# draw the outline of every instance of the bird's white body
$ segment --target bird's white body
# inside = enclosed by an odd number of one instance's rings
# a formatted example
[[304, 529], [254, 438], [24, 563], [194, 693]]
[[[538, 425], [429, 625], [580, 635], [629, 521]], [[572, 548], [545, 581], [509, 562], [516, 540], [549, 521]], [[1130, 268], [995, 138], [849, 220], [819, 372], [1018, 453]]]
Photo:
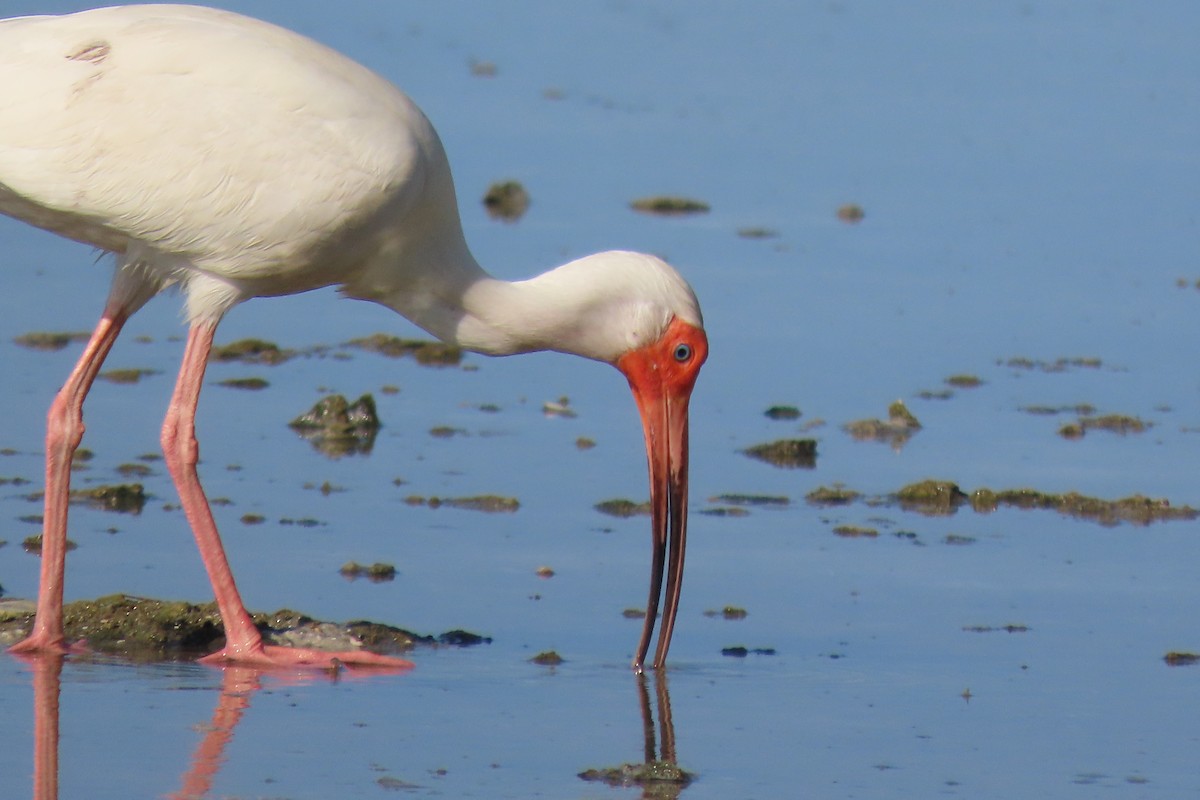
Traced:
[[[208, 566], [228, 569], [198, 481], [191, 422], [215, 325], [231, 307], [250, 298], [291, 294], [334, 284], [347, 296], [385, 304], [443, 340], [492, 355], [554, 349], [620, 365], [626, 354], [663, 345], [626, 372], [631, 382], [661, 383], [657, 358], [672, 358], [663, 338], [678, 324], [686, 325], [687, 353], [707, 347], [696, 296], [673, 268], [653, 256], [617, 251], [585, 257], [522, 282], [493, 279], [477, 263], [464, 242], [448, 160], [432, 124], [402, 91], [365, 67], [297, 33], [229, 12], [195, 6], [141, 5], [0, 21], [0, 212], [117, 255], [116, 273], [101, 323], [51, 411], [48, 438], [47, 514], [65, 537], [67, 467], [62, 463], [79, 442], [83, 397], [125, 320], [159, 291], [173, 285], [184, 291], [191, 333], [164, 434], [164, 449]], [[240, 607], [230, 576], [213, 575], [218, 598]], [[704, 354], [698, 353], [685, 382], [684, 403]]]
[[[595, 258], [542, 283], [491, 283], [475, 262], [462, 236], [450, 169], [437, 134], [421, 111], [396, 86], [339, 53], [285, 29], [225, 11], [193, 6], [152, 5], [106, 8], [67, 16], [17, 18], [0, 24], [0, 212], [118, 254], [119, 291], [143, 301], [166, 285], [181, 283], [187, 294], [189, 319], [215, 318], [249, 297], [289, 294], [335, 284], [352, 297], [385, 303], [442, 338], [487, 353], [509, 353], [535, 349], [593, 350], [585, 355], [609, 361], [629, 346], [661, 334], [667, 320], [633, 307], [611, 342], [571, 342], [571, 322], [606, 298], [586, 294], [589, 286], [628, 286], [628, 281], [598, 281]], [[675, 294], [693, 311], [688, 321], [700, 325], [698, 306], [685, 284], [644, 257], [613, 252], [614, 269]], [[538, 332], [528, 329], [540, 309], [550, 309]]]

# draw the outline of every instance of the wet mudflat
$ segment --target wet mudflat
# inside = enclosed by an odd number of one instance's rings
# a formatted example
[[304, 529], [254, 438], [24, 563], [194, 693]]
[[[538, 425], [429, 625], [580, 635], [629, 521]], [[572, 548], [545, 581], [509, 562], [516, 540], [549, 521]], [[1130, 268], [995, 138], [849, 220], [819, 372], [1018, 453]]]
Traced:
[[[406, 5], [226, 3], [318, 36], [396, 80], [427, 110], [447, 144], [472, 249], [496, 274], [513, 279], [603, 247], [657, 252], [681, 266], [700, 294], [713, 351], [693, 398], [691, 532], [683, 605], [666, 677], [630, 674], [649, 557], [644, 456], [632, 400], [614, 370], [553, 355], [494, 360], [415, 346], [424, 335], [387, 311], [322, 293], [245, 304], [223, 324], [217, 342], [238, 345], [211, 366], [199, 418], [205, 484], [247, 603], [276, 627], [369, 620], [412, 633], [411, 673], [290, 675], [205, 667], [177, 649], [147, 660], [111, 638], [61, 665], [0, 656], [0, 797], [33, 796], [36, 740], [58, 730], [57, 791], [63, 797], [687, 797], [1184, 797], [1199, 791], [1200, 695], [1200, 580], [1200, 392], [1197, 236], [1198, 10], [1183, 2], [1144, 8], [1005, 4], [905, 8], [891, 4], [707, 6], [529, 3], [459, 12], [438, 4]], [[132, 319], [88, 405], [87, 455], [76, 464], [66, 599], [86, 602], [119, 594], [203, 606], [212, 597], [157, 449], [158, 429], [182, 347], [177, 302], [165, 296]], [[22, 543], [40, 532], [41, 421], [101, 305], [109, 272], [85, 249], [0, 219], [5, 291], [0, 294], [0, 586], [5, 600], [35, 596], [38, 560]], [[346, 397], [341, 442], [288, 427], [333, 394]], [[511, 180], [529, 194], [520, 218], [494, 219], [484, 201], [490, 187]], [[11, 2], [4, 13], [48, 13], [85, 4]], [[350, 409], [367, 394], [377, 426]]]

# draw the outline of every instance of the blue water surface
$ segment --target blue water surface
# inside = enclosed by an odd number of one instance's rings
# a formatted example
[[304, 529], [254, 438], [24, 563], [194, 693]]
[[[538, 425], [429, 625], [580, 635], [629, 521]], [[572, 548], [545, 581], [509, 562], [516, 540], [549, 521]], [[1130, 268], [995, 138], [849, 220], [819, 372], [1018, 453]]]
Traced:
[[[620, 247], [659, 253], [680, 267], [700, 295], [712, 351], [692, 403], [692, 514], [687, 581], [665, 689], [648, 679], [654, 750], [673, 734], [678, 762], [697, 776], [680, 798], [1012, 798], [1187, 797], [1200, 792], [1200, 667], [1166, 667], [1167, 651], [1200, 651], [1200, 520], [1106, 526], [1040, 509], [924, 516], [887, 500], [899, 487], [928, 478], [954, 481], [964, 490], [1025, 488], [1113, 499], [1139, 494], [1200, 508], [1200, 370], [1191, 352], [1200, 335], [1197, 188], [1200, 184], [1200, 6], [1186, 2], [697, 2], [323, 3], [215, 2], [294, 28], [349, 54], [406, 88], [439, 129], [454, 169], [467, 236], [478, 259], [502, 278], [521, 278], [590, 251]], [[331, 348], [275, 367], [214, 364], [200, 408], [201, 471], [243, 593], [251, 609], [297, 608], [325, 620], [368, 618], [432, 634], [461, 627], [493, 638], [487, 646], [416, 651], [410, 675], [338, 681], [271, 676], [232, 689], [222, 671], [190, 664], [133, 665], [110, 659], [69, 658], [57, 683], [60, 797], [158, 797], [182, 791], [207, 731], [230, 729], [205, 797], [372, 798], [390, 790], [439, 797], [619, 797], [641, 792], [581, 781], [579, 771], [645, 759], [642, 688], [628, 668], [640, 624], [620, 612], [645, 604], [648, 521], [602, 516], [595, 502], [647, 496], [640, 428], [623, 379], [611, 368], [558, 355], [465, 359], [465, 368], [437, 370], [338, 347], [356, 336], [421, 333], [388, 310], [323, 292], [247, 303], [222, 322], [219, 342], [255, 335], [294, 349]], [[0, 583], [8, 597], [36, 596], [38, 564], [19, 544], [35, 531], [45, 409], [81, 349], [33, 352], [12, 341], [30, 330], [90, 330], [102, 306], [110, 267], [86, 248], [0, 218], [1, 478], [29, 480], [0, 485]], [[211, 593], [165, 469], [150, 461], [149, 504], [139, 516], [73, 509], [67, 600], [119, 593], [205, 602]], [[132, 386], [98, 382], [87, 406], [89, 462], [77, 485], [118, 482], [117, 467], [154, 451], [185, 333], [176, 298], [162, 297], [134, 317], [108, 364], [157, 371]], [[329, 391], [374, 394], [385, 426], [371, 455], [326, 460], [285, 426]], [[32, 665], [0, 655], [0, 798], [34, 795], [35, 683]], [[840, 426], [885, 413], [900, 398], [924, 425], [903, 447], [854, 440]], [[1057, 435], [1077, 413], [1030, 414], [1083, 404], [1150, 423], [1144, 433]], [[743, 456], [746, 446], [800, 436], [818, 440], [815, 469], [780, 469]], [[490, 182], [512, 178], [528, 187], [533, 205], [516, 225], [490, 220], [479, 201]], [[406, 496], [517, 496], [518, 513], [489, 514], [408, 504]], [[629, 201], [660, 193], [707, 201], [710, 214], [671, 219], [634, 214]], [[396, 564], [392, 583], [346, 582], [336, 568], [348, 560]], [[730, 492], [787, 497], [789, 504], [718, 517]], [[866, 498], [839, 508], [811, 506], [804, 495], [840, 482]], [[72, 12], [90, 3], [8, 0], [4, 14]], [[541, 405], [566, 395], [578, 417], [545, 417]], [[256, 375], [271, 386], [242, 393], [215, 382]], [[216, 722], [224, 697], [244, 700], [236, 722]], [[567, 660], [552, 670], [526, 660], [551, 648]], [[795, 422], [764, 417], [775, 403], [800, 407]], [[839, 525], [874, 528], [878, 536], [835, 536]], [[740, 621], [703, 613], [730, 605], [748, 611]], [[849, 203], [866, 213], [856, 225], [836, 216]], [[983, 383], [941, 394], [962, 373]], [[464, 430], [448, 440], [428, 434], [435, 425]], [[1048, 371], [1059, 358], [1098, 361]], [[734, 645], [767, 652], [723, 656]]]

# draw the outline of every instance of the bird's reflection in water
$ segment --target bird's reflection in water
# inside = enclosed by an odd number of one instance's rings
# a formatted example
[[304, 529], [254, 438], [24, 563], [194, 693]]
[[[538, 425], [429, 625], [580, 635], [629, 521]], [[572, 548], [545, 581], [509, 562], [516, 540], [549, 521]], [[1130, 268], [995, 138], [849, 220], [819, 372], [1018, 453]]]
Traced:
[[[198, 800], [208, 795], [214, 779], [224, 760], [224, 752], [253, 695], [262, 685], [263, 670], [248, 667], [233, 666], [224, 668], [218, 702], [203, 738], [193, 756], [189, 769], [182, 775], [180, 791], [167, 795], [172, 800]], [[59, 715], [62, 673], [65, 656], [58, 654], [36, 654], [18, 656], [31, 670], [33, 677], [34, 701], [34, 800], [58, 800]], [[305, 675], [296, 679], [311, 680], [311, 676]]]
[[[583, 780], [603, 782], [612, 786], [641, 787], [643, 800], [676, 800], [695, 776], [678, 766], [675, 735], [667, 676], [660, 670], [652, 675], [641, 673], [635, 676], [639, 698], [643, 730], [644, 762], [582, 772], [580, 776]], [[263, 686], [264, 670], [242, 666], [222, 667], [222, 680], [217, 704], [187, 770], [182, 776], [180, 790], [165, 796], [173, 800], [200, 800], [208, 795], [225, 758], [225, 752], [253, 696]], [[34, 696], [34, 800], [58, 800], [59, 768], [59, 715], [64, 655], [48, 653], [16, 656], [32, 671]], [[269, 672], [273, 680], [305, 682], [327, 676], [337, 681], [341, 672], [309, 671], [284, 675], [276, 671]], [[650, 687], [651, 680], [654, 688], [652, 706]]]
[[179, 792], [168, 795], [171, 800], [199, 800], [207, 795], [224, 759], [225, 748], [232, 738], [234, 730], [248, 707], [252, 694], [261, 688], [262, 670], [241, 666], [228, 666], [223, 668], [223, 677], [218, 703], [204, 737], [194, 753], [190, 768], [183, 777], [182, 786]]
[[[611, 786], [641, 786], [643, 800], [675, 800], [694, 778], [693, 774], [681, 768], [677, 762], [675, 738], [667, 674], [660, 670], [651, 675], [644, 673], [636, 674], [643, 728], [644, 763], [625, 764], [615, 767], [586, 770], [578, 775], [582, 780], [603, 782]], [[655, 704], [652, 708], [649, 685], [653, 680]], [[659, 725], [655, 725], [655, 710]]]

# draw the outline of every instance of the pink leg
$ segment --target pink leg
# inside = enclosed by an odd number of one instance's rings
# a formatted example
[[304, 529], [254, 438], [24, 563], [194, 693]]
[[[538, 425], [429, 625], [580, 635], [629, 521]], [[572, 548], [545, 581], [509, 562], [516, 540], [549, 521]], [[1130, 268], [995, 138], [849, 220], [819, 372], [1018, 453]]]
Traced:
[[82, 414], [83, 403], [105, 359], [129, 315], [123, 311], [105, 311], [75, 367], [53, 402], [48, 413], [45, 447], [46, 473], [40, 581], [35, 625], [30, 636], [12, 647], [10, 651], [21, 653], [48, 652], [66, 653], [74, 649], [66, 644], [63, 627], [63, 600], [70, 474], [73, 457], [85, 431]]
[[336, 652], [264, 645], [260, 634], [250, 617], [239, 594], [206, 497], [196, 471], [200, 453], [195, 434], [195, 419], [200, 391], [216, 328], [215, 322], [197, 322], [190, 328], [182, 364], [173, 396], [164, 422], [161, 441], [167, 465], [175, 484], [212, 585], [226, 634], [226, 648], [203, 659], [208, 662], [233, 662], [266, 666], [308, 666], [331, 669], [340, 663], [398, 669], [411, 668], [411, 662], [362, 651]]

